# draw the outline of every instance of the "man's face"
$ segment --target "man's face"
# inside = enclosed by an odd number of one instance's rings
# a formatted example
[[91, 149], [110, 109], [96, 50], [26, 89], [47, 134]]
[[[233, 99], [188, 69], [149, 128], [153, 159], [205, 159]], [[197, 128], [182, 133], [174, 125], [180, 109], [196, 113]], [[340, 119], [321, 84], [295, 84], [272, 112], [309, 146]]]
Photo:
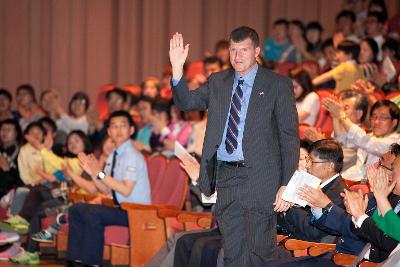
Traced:
[[8, 98], [4, 95], [0, 95], [0, 112], [3, 112], [10, 111], [11, 107], [11, 103]]
[[353, 30], [353, 23], [351, 19], [347, 17], [340, 17], [337, 23], [337, 31], [341, 32], [346, 36], [351, 34]]
[[219, 64], [217, 63], [210, 63], [212, 64], [207, 64], [204, 66], [205, 70], [205, 74], [207, 78], [213, 73], [221, 71], [221, 68]]
[[249, 72], [252, 67], [256, 64], [256, 58], [260, 53], [260, 47], [254, 47], [253, 43], [250, 38], [248, 38], [240, 42], [236, 42], [230, 41], [230, 57], [231, 63], [235, 71], [239, 72], [242, 77]]
[[371, 37], [373, 37], [376, 35], [380, 34], [382, 29], [382, 24], [377, 21], [379, 20], [375, 17], [369, 16], [371, 17], [367, 17], [365, 24], [366, 34]]
[[281, 41], [286, 39], [288, 35], [288, 29], [286, 25], [282, 24], [278, 24], [273, 27], [272, 35], [273, 33], [273, 38], [278, 41]]
[[38, 127], [34, 127], [29, 130], [29, 135], [30, 135], [34, 138], [39, 142], [42, 143], [44, 140], [44, 135], [43, 131], [39, 128]]
[[16, 142], [16, 138], [17, 134], [15, 128], [16, 127], [12, 124], [8, 124], [6, 123], [2, 125], [0, 129], [0, 139], [2, 143], [7, 145], [12, 144]]
[[20, 89], [16, 97], [17, 104], [20, 105], [25, 106], [29, 104], [33, 101], [33, 97], [32, 96], [28, 90]]
[[387, 135], [393, 132], [395, 127], [397, 123], [397, 120], [393, 120], [390, 114], [389, 109], [389, 108], [385, 106], [381, 106], [381, 107], [375, 109], [372, 114], [370, 118], [371, 126], [373, 134], [379, 137], [382, 137]]
[[313, 152], [307, 157], [306, 158], [306, 166], [307, 172], [313, 175], [322, 180], [325, 180], [331, 177], [331, 172], [329, 172], [328, 168], [332, 168], [331, 167], [333, 163], [321, 158], [314, 153]]
[[357, 110], [355, 106], [356, 106], [357, 103], [356, 102], [357, 99], [354, 97], [350, 98], [340, 100], [342, 104], [347, 117], [348, 117], [353, 123], [358, 124], [361, 122], [362, 113], [363, 114], [361, 110]]
[[119, 95], [115, 93], [111, 93], [109, 96], [109, 98], [107, 100], [108, 109], [110, 114], [115, 111], [122, 110], [124, 109], [124, 103], [123, 98]]
[[123, 143], [128, 140], [133, 133], [134, 132], [134, 128], [130, 125], [128, 120], [127, 118], [123, 116], [118, 116], [120, 117], [115, 117], [111, 118], [110, 123], [108, 130], [108, 134], [117, 147]]

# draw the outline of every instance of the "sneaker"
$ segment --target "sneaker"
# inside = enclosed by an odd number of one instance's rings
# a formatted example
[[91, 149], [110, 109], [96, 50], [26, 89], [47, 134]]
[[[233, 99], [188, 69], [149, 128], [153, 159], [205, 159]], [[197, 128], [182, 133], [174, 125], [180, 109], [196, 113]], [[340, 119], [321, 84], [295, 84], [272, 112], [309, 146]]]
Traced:
[[28, 265], [37, 265], [40, 263], [39, 254], [38, 252], [30, 252], [24, 251], [24, 252], [19, 254], [18, 256], [10, 258], [10, 261], [17, 264]]
[[0, 230], [7, 232], [17, 232], [21, 234], [26, 234], [29, 230], [29, 222], [25, 220], [25, 219], [18, 215], [14, 216], [12, 216], [5, 220], [1, 222], [0, 223]]
[[1, 252], [0, 253], [0, 261], [7, 261], [11, 258], [15, 257], [24, 252], [24, 250], [21, 246], [14, 244], [6, 250]]
[[37, 242], [48, 243], [52, 243], [54, 239], [52, 234], [49, 232], [45, 230], [43, 230], [39, 232], [32, 235], [31, 239]]
[[3, 245], [9, 243], [13, 243], [19, 240], [20, 239], [19, 234], [18, 234], [14, 232], [0, 232], [0, 245]]

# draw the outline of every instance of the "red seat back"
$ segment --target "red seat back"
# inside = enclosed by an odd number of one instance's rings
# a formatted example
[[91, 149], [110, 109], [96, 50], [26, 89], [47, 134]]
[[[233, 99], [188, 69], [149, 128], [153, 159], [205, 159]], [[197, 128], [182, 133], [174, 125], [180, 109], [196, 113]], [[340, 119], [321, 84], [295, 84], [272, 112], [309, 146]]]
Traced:
[[168, 162], [162, 178], [160, 181], [157, 181], [157, 186], [152, 193], [152, 203], [156, 205], [159, 204], [168, 205], [172, 205], [176, 206], [181, 209], [183, 206], [188, 188], [188, 179], [187, 175], [184, 170], [180, 166], [180, 161], [177, 159], [173, 159]]
[[167, 164], [168, 161], [166, 157], [162, 155], [155, 155], [148, 158], [147, 163], [149, 179], [151, 190], [153, 200], [155, 193], [161, 185], [160, 184], [162, 180], [168, 163]]
[[276, 71], [280, 74], [285, 76], [289, 76], [289, 71], [295, 67], [296, 67], [296, 64], [291, 62], [281, 62], [283, 63], [279, 63], [276, 67]]

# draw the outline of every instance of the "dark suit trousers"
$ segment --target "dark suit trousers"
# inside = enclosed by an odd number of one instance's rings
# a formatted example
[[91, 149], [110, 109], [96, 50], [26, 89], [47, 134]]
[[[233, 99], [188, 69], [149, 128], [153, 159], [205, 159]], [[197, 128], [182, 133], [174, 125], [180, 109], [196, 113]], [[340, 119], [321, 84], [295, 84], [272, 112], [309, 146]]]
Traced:
[[205, 244], [209, 240], [215, 239], [216, 238], [220, 238], [220, 233], [218, 229], [211, 229], [213, 230], [199, 232], [191, 233], [186, 234], [179, 238], [176, 243], [174, 261], [174, 267], [200, 266], [201, 260], [202, 251]]
[[113, 225], [128, 226], [127, 212], [119, 208], [109, 207], [98, 205], [80, 203], [73, 206], [69, 209], [69, 223], [68, 242], [67, 259], [71, 261], [81, 260], [84, 265], [103, 265], [104, 230], [106, 226]]
[[[228, 165], [220, 164], [218, 171], [217, 186], [218, 196], [216, 206], [216, 214], [220, 230], [223, 238], [224, 258], [224, 266], [227, 267], [235, 266], [240, 267], [249, 266], [253, 267], [262, 266], [263, 260], [273, 255], [276, 244], [276, 217], [269, 205], [257, 205], [251, 192], [247, 192], [246, 183], [252, 177], [248, 177], [248, 171], [246, 167], [237, 168]], [[276, 192], [265, 192], [265, 194], [273, 194]]]

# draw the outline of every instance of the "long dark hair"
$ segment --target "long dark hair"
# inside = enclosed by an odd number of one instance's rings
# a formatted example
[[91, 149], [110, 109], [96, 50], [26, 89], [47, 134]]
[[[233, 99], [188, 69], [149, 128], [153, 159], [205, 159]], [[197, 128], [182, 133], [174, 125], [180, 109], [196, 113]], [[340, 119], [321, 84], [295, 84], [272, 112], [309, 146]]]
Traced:
[[304, 69], [300, 68], [295, 68], [289, 71], [289, 77], [296, 81], [302, 88], [303, 90], [302, 94], [295, 100], [297, 101], [302, 101], [307, 95], [308, 94], [313, 91], [313, 88], [310, 76], [309, 75]]

